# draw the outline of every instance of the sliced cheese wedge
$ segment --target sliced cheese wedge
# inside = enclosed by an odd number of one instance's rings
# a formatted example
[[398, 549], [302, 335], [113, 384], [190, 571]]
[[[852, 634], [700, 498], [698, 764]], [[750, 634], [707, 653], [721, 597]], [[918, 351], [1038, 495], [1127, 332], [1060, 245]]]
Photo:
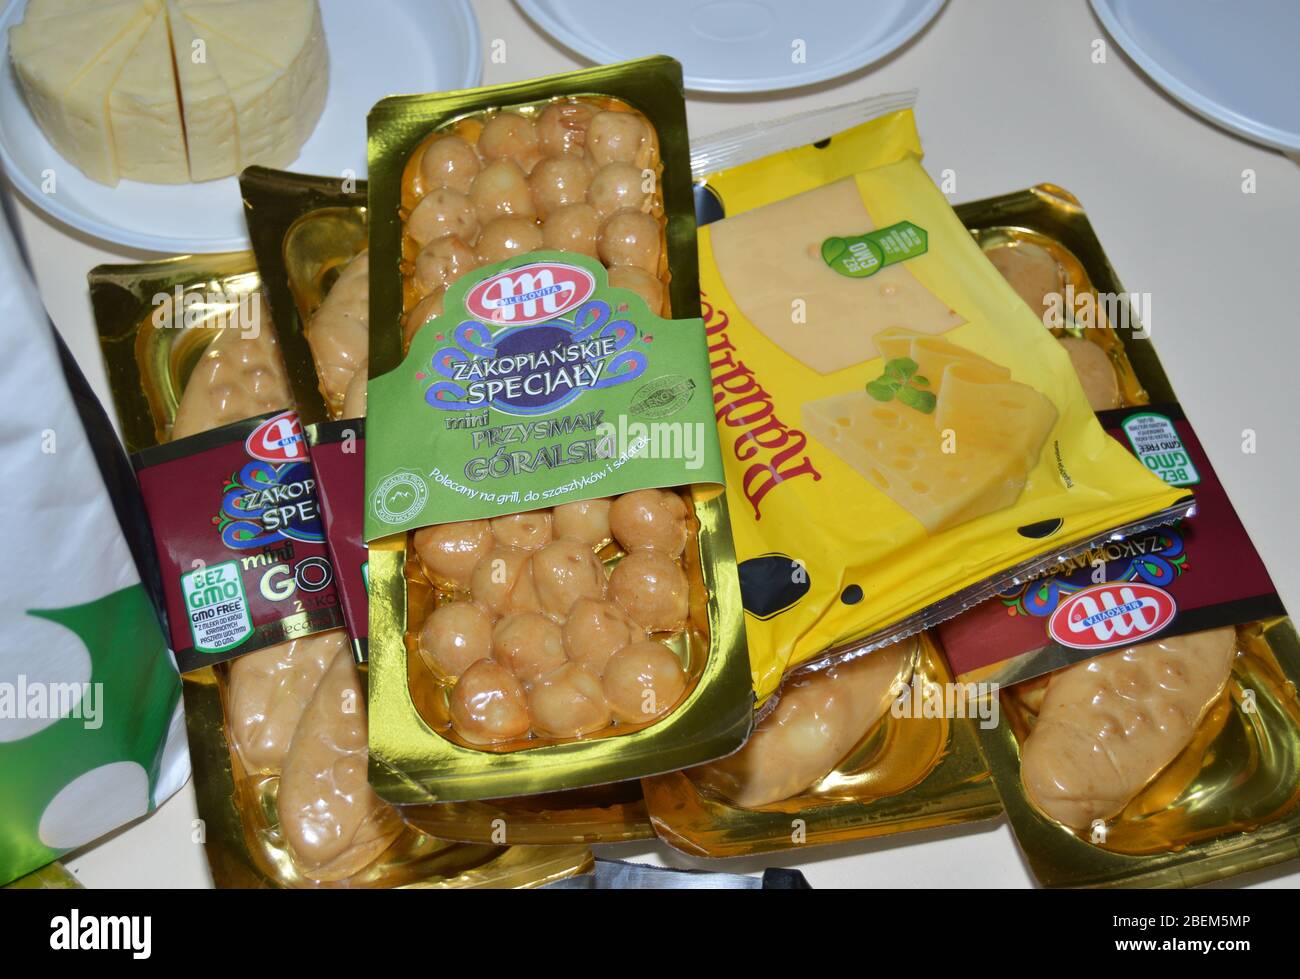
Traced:
[[23, 22], [11, 29], [10, 48], [17, 74], [35, 118], [57, 152], [93, 179], [113, 185], [123, 176], [149, 182], [171, 183], [227, 177], [254, 163], [283, 167], [296, 159], [323, 112], [328, 86], [328, 57], [318, 0], [29, 0]]
[[[318, 4], [310, 0], [210, 0], [204, 3], [185, 3], [182, 9], [195, 32], [220, 47], [217, 64], [230, 89], [246, 101], [240, 110], [241, 141], [244, 145], [244, 165], [259, 163], [270, 166], [286, 166], [294, 160], [319, 120], [328, 91], [328, 56]], [[266, 70], [267, 64], [279, 70], [277, 75]]]
[[951, 431], [955, 436], [953, 442], [958, 454], [967, 450], [964, 443], [973, 442], [981, 446], [999, 447], [1009, 452], [1019, 452], [1026, 472], [1035, 465], [1047, 436], [1056, 422], [1057, 412], [1051, 401], [1027, 385], [991, 376], [983, 365], [956, 362], [946, 367], [939, 385], [940, 392], [933, 423], [940, 432]]
[[881, 403], [860, 392], [850, 392], [803, 405], [804, 428], [838, 457], [915, 518], [932, 534], [1015, 503], [1027, 480], [1023, 449], [1019, 446], [969, 444], [960, 451], [945, 452], [945, 437], [934, 425], [933, 417], [893, 401]]
[[863, 392], [850, 392], [804, 405], [806, 429], [870, 482], [914, 516], [932, 533], [1015, 503], [1059, 414], [1051, 401], [1033, 388], [1010, 379], [1010, 370], [946, 339], [896, 327], [877, 334], [875, 344], [885, 362], [908, 356], [918, 367], [909, 384], [936, 397], [932, 413], [895, 401], [881, 402]]
[[91, 179], [114, 186], [121, 178], [109, 96], [156, 15], [156, 4], [146, 3], [139, 6], [136, 17], [118, 38], [64, 95], [64, 114], [74, 147], [70, 158]]
[[190, 20], [208, 30], [217, 32], [244, 49], [284, 69], [293, 68], [305, 47], [310, 47], [323, 36], [318, 4], [306, 0], [182, 0], [182, 8]]
[[960, 365], [964, 376], [972, 379], [977, 377], [990, 381], [1003, 381], [1011, 379], [1009, 369], [944, 339], [932, 337], [918, 337], [911, 343], [910, 356], [918, 365], [918, 375], [930, 381], [930, 389], [937, 395], [941, 392], [947, 371], [952, 367]]
[[166, 11], [159, 9], [112, 88], [109, 101], [112, 131], [120, 173], [123, 178], [156, 183], [176, 184], [189, 181], [189, 169], [180, 104], [177, 94]]
[[288, 166], [296, 157], [304, 139], [304, 122], [298, 114], [295, 90], [301, 84], [288, 72], [260, 56], [242, 48], [223, 34], [195, 21], [187, 13], [186, 18], [195, 36], [203, 41], [208, 59], [220, 74], [228, 89], [235, 108], [242, 166], [256, 164], [281, 168]]
[[1048, 683], [1036, 724], [1021, 749], [1021, 779], [1030, 802], [1048, 817], [1074, 829], [1087, 829], [1096, 820], [1108, 820], [1121, 812], [1136, 795], [1178, 756], [1191, 740], [1199, 723], [1225, 690], [1236, 654], [1236, 634], [1233, 628], [1222, 628], [1117, 650], [1055, 672]]
[[188, 153], [190, 179], [196, 182], [226, 177], [239, 171], [241, 157], [235, 105], [228, 87], [215, 66], [207, 56], [206, 44], [199, 42], [190, 25], [173, 0], [169, 0], [168, 11], [178, 86], [183, 107]]
[[790, 356], [824, 375], [876, 358], [874, 337], [890, 328], [903, 327], [924, 335], [940, 334], [961, 325], [965, 320], [921, 284], [904, 263], [887, 267], [871, 277], [854, 279], [832, 270], [821, 257], [820, 246], [830, 236], [856, 236], [875, 229], [852, 177], [712, 224], [708, 229], [715, 262], [731, 296], [749, 321]]
[[51, 13], [48, 17], [26, 20], [10, 29], [11, 58], [33, 115], [54, 148], [75, 166], [82, 167], [83, 156], [101, 173], [115, 174], [115, 164], [105, 165], [105, 156], [112, 157], [111, 144], [105, 147], [103, 130], [108, 127], [106, 91], [101, 95], [97, 114], [92, 99], [90, 117], [86, 120], [84, 91], [78, 106], [69, 106], [68, 96], [111, 49], [136, 28], [142, 31], [156, 4], [150, 0], [124, 0], [73, 13]]
[[104, 6], [103, 0], [29, 0], [23, 16], [24, 22], [28, 22], [75, 13], [83, 12]]

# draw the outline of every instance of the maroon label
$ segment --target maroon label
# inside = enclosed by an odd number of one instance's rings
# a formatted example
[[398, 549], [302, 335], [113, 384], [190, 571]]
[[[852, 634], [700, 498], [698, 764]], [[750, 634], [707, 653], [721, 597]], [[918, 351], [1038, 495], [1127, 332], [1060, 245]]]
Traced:
[[318, 481], [318, 490], [327, 541], [337, 576], [337, 585], [349, 633], [363, 648], [368, 636], [368, 549], [363, 538], [365, 502], [364, 469], [364, 418], [323, 423], [313, 426], [310, 433], [312, 462]]
[[[1117, 541], [1109, 541], [938, 627], [939, 636], [955, 673], [960, 676], [1051, 647], [1053, 654], [1023, 665], [1015, 674], [1016, 681], [1087, 658], [1108, 649], [1286, 614], [1274, 586], [1190, 425], [1176, 404], [1110, 410], [1098, 416], [1105, 430], [1175, 485], [1194, 485], [1196, 508], [1192, 518]], [[1144, 433], [1159, 432], [1159, 445]]]
[[343, 621], [317, 499], [317, 482], [297, 413], [280, 411], [140, 452], [134, 460], [160, 560], [172, 645], [182, 672], [207, 666], [290, 639], [342, 626]]

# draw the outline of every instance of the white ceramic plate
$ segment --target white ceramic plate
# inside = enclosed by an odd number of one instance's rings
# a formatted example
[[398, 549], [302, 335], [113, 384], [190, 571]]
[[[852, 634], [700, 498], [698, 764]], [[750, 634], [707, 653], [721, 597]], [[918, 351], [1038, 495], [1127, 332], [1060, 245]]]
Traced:
[[[477, 85], [482, 70], [477, 22], [467, 0], [320, 0], [330, 59], [330, 86], [322, 118], [291, 169], [318, 174], [340, 174], [351, 168], [359, 178], [366, 174], [366, 116], [375, 102], [390, 94], [456, 89]], [[248, 241], [237, 178], [171, 186], [124, 181], [113, 189], [90, 180], [56, 154], [35, 122], [15, 78], [8, 51], [8, 27], [21, 21], [27, 0], [14, 0], [0, 17], [0, 158], [13, 185], [37, 206], [62, 222], [96, 237], [140, 249], [171, 253], [200, 253], [248, 248]], [[57, 176], [53, 194], [42, 191], [42, 173], [53, 167]]]
[[[945, 0], [656, 0], [632, 4], [607, 0], [516, 0], [517, 4], [541, 29], [575, 52], [597, 62], [610, 62], [654, 54], [669, 54], [683, 64], [686, 89], [730, 93], [774, 91], [807, 85], [844, 75], [878, 61], [904, 45], [938, 13]], [[803, 61], [797, 60], [802, 42]]]
[[1188, 108], [1249, 139], [1294, 154], [1300, 151], [1300, 59], [1295, 48], [1300, 40], [1300, 4], [1293, 0], [1252, 0], [1248, 3], [1228, 3], [1221, 0], [1091, 0], [1093, 9], [1113, 39], [1153, 81]]

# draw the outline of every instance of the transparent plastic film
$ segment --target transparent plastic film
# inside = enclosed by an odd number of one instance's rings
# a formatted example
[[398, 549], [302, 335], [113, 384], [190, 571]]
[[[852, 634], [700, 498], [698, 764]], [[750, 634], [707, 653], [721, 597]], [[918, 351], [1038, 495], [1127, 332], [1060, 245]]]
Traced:
[[697, 855], [726, 856], [792, 849], [991, 818], [1002, 811], [973, 735], [976, 705], [957, 719], [923, 705], [953, 689], [951, 676], [934, 641], [928, 634], [830, 665], [800, 668], [788, 675], [744, 748], [725, 759], [685, 771], [642, 781], [657, 834], [678, 849]]

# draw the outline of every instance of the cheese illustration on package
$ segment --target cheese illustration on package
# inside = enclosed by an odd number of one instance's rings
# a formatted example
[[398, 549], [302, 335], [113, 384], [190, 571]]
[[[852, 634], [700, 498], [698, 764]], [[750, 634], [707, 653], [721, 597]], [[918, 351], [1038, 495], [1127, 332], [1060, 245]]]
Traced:
[[[803, 405], [805, 429], [883, 493], [914, 516], [931, 534], [1015, 503], [1058, 415], [1050, 400], [1028, 386], [1011, 380], [1009, 370], [953, 343], [893, 328], [875, 338], [886, 369], [921, 386], [899, 387], [896, 393], [869, 383], [864, 390], [848, 392]], [[908, 390], [933, 397], [905, 398]]]
[[[837, 235], [856, 236], [876, 230], [853, 178], [848, 178], [737, 216], [712, 226], [712, 248], [718, 267], [723, 270], [740, 310], [758, 330], [789, 355], [822, 374], [828, 374], [876, 357], [872, 341], [879, 331], [903, 324], [922, 334], [940, 334], [961, 325], [965, 320], [924, 287], [904, 264], [892, 264], [865, 278], [850, 278], [830, 267], [819, 250], [824, 240]], [[761, 283], [760, 288], [748, 288], [745, 283]]]
[[[761, 699], [775, 690], [785, 669], [890, 627], [912, 628], [936, 603], [1005, 574], [1006, 570], [1191, 503], [1185, 491], [1163, 484], [1101, 431], [1062, 345], [993, 267], [920, 165], [916, 148], [897, 147], [898, 159], [847, 176], [833, 175], [820, 157], [764, 174], [760, 162], [705, 178], [726, 214], [699, 231], [701, 292], [711, 358], [714, 411], [720, 433], [756, 692]], [[830, 178], [809, 190], [806, 173]]]
[[282, 168], [293, 162], [323, 111], [328, 84], [328, 58], [317, 0], [30, 0], [21, 22], [10, 29], [9, 46], [15, 72], [34, 118], [55, 150], [94, 181], [112, 186], [123, 179], [172, 184], [226, 177], [253, 163]]

